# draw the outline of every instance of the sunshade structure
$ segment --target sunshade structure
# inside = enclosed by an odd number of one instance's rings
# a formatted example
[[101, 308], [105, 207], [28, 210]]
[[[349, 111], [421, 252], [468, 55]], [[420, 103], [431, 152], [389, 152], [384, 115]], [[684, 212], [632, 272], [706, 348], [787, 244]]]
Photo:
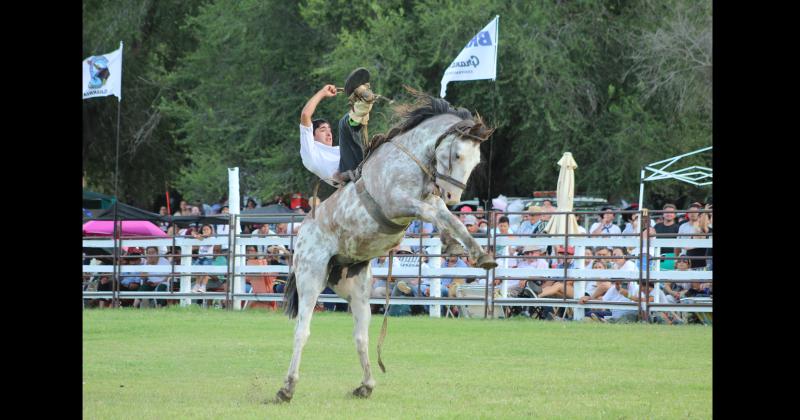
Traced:
[[[126, 220], [121, 222], [121, 236], [146, 236], [167, 237], [166, 233], [157, 226], [151, 222], [147, 221]], [[93, 220], [86, 222], [83, 226], [83, 234], [89, 236], [112, 236], [114, 229], [114, 222], [103, 220]]]
[[[574, 170], [578, 167], [570, 152], [565, 152], [562, 157], [558, 162], [560, 169], [557, 187], [557, 211], [573, 211], [574, 186]], [[553, 215], [544, 230], [550, 234], [578, 234], [578, 224], [574, 215], [568, 215], [561, 214], [557, 215]]]

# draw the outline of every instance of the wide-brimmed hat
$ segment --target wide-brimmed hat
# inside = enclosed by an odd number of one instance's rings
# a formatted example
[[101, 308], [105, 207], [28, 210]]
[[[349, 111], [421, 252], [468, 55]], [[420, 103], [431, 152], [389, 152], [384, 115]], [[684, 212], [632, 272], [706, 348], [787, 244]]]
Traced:
[[545, 248], [546, 247], [534, 245], [528, 245], [523, 248], [523, 253], [538, 251], [540, 252], [544, 252]]
[[345, 85], [344, 89], [345, 95], [349, 97], [357, 87], [370, 81], [370, 72], [365, 68], [361, 67], [352, 71], [347, 77], [345, 81]]

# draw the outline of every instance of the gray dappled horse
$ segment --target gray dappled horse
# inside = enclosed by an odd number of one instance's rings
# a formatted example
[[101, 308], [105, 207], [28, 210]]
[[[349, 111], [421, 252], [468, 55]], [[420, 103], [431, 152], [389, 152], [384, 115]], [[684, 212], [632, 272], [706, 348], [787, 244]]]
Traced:
[[458, 203], [469, 176], [480, 160], [480, 144], [490, 136], [493, 130], [486, 127], [478, 116], [475, 120], [465, 108], [454, 109], [445, 101], [412, 90], [418, 102], [404, 107], [397, 112], [404, 119], [387, 134], [375, 136], [365, 154], [359, 179], [340, 188], [306, 217], [299, 231], [294, 253], [292, 269], [285, 291], [284, 302], [285, 311], [292, 318], [297, 317], [293, 354], [285, 382], [272, 401], [277, 403], [291, 401], [298, 379], [302, 350], [310, 334], [310, 322], [318, 296], [328, 283], [339, 296], [349, 302], [355, 324], [353, 333], [364, 375], [361, 385], [352, 392], [359, 397], [369, 397], [375, 385], [371, 372], [368, 350], [368, 330], [371, 314], [369, 302], [371, 285], [370, 259], [386, 254], [402, 240], [405, 230], [412, 220], [419, 219], [433, 223], [440, 231], [460, 241], [478, 266], [488, 269], [496, 267], [495, 259], [485, 252], [457, 218], [451, 214], [446, 205]]

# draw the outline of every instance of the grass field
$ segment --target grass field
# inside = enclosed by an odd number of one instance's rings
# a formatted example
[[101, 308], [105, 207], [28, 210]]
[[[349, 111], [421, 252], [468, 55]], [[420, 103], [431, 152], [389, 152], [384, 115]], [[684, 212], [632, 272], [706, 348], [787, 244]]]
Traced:
[[373, 317], [370, 330], [370, 353], [377, 385], [370, 400], [349, 398], [349, 394], [361, 381], [361, 371], [352, 337], [352, 318], [344, 313], [317, 313], [311, 323], [311, 336], [303, 354], [299, 381], [292, 403], [278, 406], [261, 404], [281, 387], [291, 355], [294, 322], [281, 314], [256, 311], [238, 312], [175, 307], [157, 310], [85, 310], [83, 317], [83, 418], [110, 419], [135, 418], [269, 418], [371, 418], [615, 418], [712, 418], [712, 327], [689, 325], [679, 326], [634, 324], [620, 325], [585, 322], [550, 322], [525, 320], [433, 319], [426, 317], [390, 318], [383, 358], [388, 373], [379, 372], [375, 350], [382, 317]]

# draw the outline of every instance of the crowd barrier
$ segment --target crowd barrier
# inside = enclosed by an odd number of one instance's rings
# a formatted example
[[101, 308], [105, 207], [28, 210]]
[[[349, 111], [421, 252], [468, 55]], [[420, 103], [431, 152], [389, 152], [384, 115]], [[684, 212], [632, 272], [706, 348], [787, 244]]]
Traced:
[[[622, 280], [638, 282], [640, 292], [645, 284], [672, 281], [709, 283], [713, 281], [713, 270], [661, 271], [659, 262], [678, 257], [661, 257], [660, 248], [713, 248], [712, 234], [698, 234], [691, 238], [653, 237], [639, 233], [598, 236], [566, 231], [563, 235], [540, 234], [534, 235], [488, 235], [475, 238], [478, 243], [491, 249], [498, 246], [573, 246], [578, 251], [590, 247], [620, 247], [646, 249], [655, 248], [655, 253], [651, 259], [656, 265], [652, 271], [649, 263], [642, 264], [645, 253], [625, 258], [639, 261], [641, 269], [625, 271], [612, 269], [558, 268], [539, 269], [498, 267], [490, 270], [473, 267], [441, 267], [441, 241], [437, 233], [426, 237], [405, 237], [400, 245], [427, 248], [427, 256], [416, 253], [409, 256], [428, 259], [427, 267], [392, 267], [393, 282], [409, 278], [430, 278], [432, 297], [390, 297], [390, 304], [428, 305], [431, 316], [440, 316], [440, 306], [482, 305], [485, 317], [496, 317], [495, 308], [510, 306], [545, 306], [574, 308], [574, 319], [581, 319], [584, 308], [637, 309], [641, 314], [661, 311], [684, 312], [713, 312], [711, 299], [691, 299], [675, 304], [660, 301], [637, 303], [613, 303], [597, 301], [579, 303], [578, 299], [583, 293], [585, 281]], [[110, 265], [83, 265], [84, 276], [111, 275], [115, 281], [112, 291], [83, 291], [83, 299], [112, 299], [114, 307], [119, 305], [119, 299], [179, 299], [181, 307], [190, 305], [192, 300], [224, 300], [228, 309], [240, 310], [242, 301], [282, 301], [283, 295], [276, 293], [244, 293], [244, 276], [262, 274], [287, 275], [290, 269], [291, 253], [287, 255], [288, 265], [245, 265], [243, 248], [248, 245], [264, 246], [279, 245], [291, 250], [296, 239], [294, 234], [261, 236], [234, 233], [240, 216], [229, 215], [229, 235], [217, 235], [204, 239], [185, 237], [155, 238], [111, 238], [83, 237], [83, 248], [100, 248], [119, 252], [122, 247], [177, 247], [181, 254], [158, 254], [165, 257], [179, 256], [181, 262], [164, 265], [120, 265], [115, 262]], [[574, 281], [575, 295], [571, 298], [528, 298], [506, 297], [506, 281], [497, 286], [493, 280], [521, 279], [552, 280], [560, 282]], [[137, 273], [157, 273], [179, 279], [179, 289], [162, 292], [150, 291], [119, 291], [120, 277]], [[439, 282], [442, 277], [486, 279], [484, 297], [439, 297]], [[192, 265], [192, 248], [200, 245], [226, 245], [227, 266]], [[204, 274], [218, 274], [234, 281], [226, 292], [206, 292], [202, 294], [191, 292], [191, 277]], [[493, 229], [498, 216], [531, 213], [486, 212], [490, 233]], [[384, 267], [372, 267], [372, 277], [386, 278], [389, 270]], [[335, 295], [321, 295], [319, 301], [342, 303], [346, 301]], [[649, 223], [649, 215], [659, 211], [628, 211], [638, 214], [643, 223]], [[577, 252], [571, 258], [578, 267], [582, 267], [585, 257]], [[552, 216], [563, 214], [596, 214], [596, 212], [548, 212]], [[370, 304], [385, 304], [385, 298], [372, 298]], [[499, 263], [505, 258], [521, 258], [496, 256]], [[553, 259], [552, 254], [541, 258]], [[247, 216], [252, 223], [254, 217]]]

